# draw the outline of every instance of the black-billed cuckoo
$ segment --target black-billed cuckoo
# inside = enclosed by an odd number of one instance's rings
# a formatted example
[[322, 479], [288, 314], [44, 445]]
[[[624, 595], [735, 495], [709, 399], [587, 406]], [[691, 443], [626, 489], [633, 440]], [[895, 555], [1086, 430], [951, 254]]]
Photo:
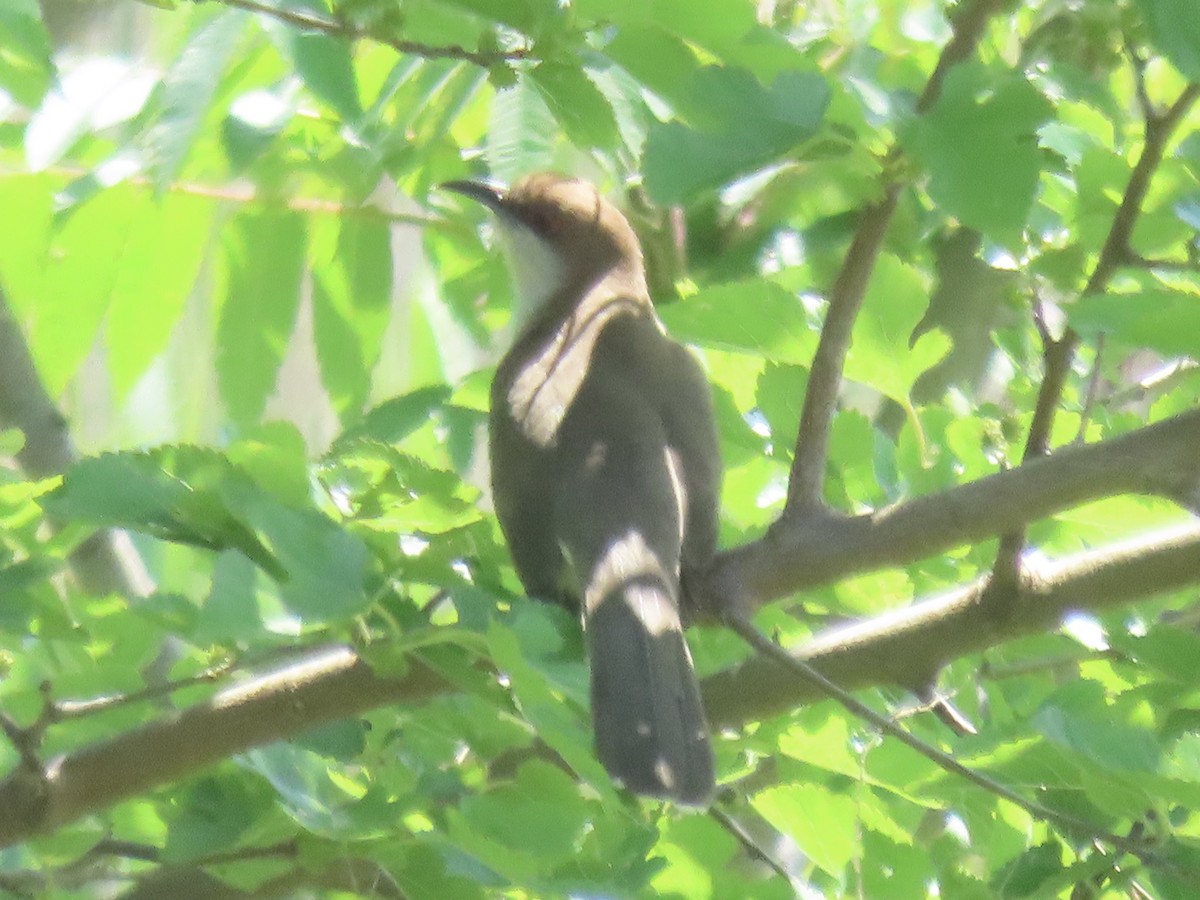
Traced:
[[696, 359], [666, 334], [649, 297], [639, 242], [624, 216], [587, 182], [547, 173], [527, 176], [506, 192], [478, 182], [450, 182], [443, 187], [481, 202], [496, 214], [500, 242], [512, 273], [519, 307], [517, 334], [492, 383], [490, 422], [491, 477], [496, 510], [522, 582], [532, 597], [560, 602], [582, 615], [590, 668], [593, 723], [598, 756], [613, 777], [634, 792], [701, 806], [712, 798], [714, 770], [706, 720], [680, 617], [688, 583], [707, 567], [715, 551], [721, 465], [708, 382]]

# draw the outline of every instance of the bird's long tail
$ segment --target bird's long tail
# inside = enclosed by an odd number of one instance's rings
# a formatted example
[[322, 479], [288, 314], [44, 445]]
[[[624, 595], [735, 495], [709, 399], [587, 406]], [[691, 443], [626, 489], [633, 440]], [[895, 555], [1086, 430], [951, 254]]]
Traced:
[[[615, 578], [605, 578], [602, 566], [594, 578], [585, 607], [584, 624], [590, 667], [594, 731], [598, 756], [613, 777], [638, 794], [670, 798], [685, 804], [701, 806], [710, 802], [714, 787], [714, 765], [704, 710], [678, 610], [678, 587], [671, 575], [652, 566], [616, 566]], [[626, 547], [617, 551], [636, 554], [639, 548]]]

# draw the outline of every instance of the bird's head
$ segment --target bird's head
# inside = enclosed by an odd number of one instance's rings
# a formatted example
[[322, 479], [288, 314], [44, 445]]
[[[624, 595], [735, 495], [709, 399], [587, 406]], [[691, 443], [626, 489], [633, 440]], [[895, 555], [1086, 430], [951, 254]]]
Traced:
[[531, 318], [556, 297], [569, 304], [577, 301], [601, 281], [613, 279], [612, 289], [637, 297], [648, 296], [640, 247], [635, 233], [623, 215], [588, 182], [552, 173], [535, 173], [520, 180], [507, 190], [476, 181], [452, 181], [441, 187], [478, 201], [496, 214], [498, 237], [513, 278], [522, 320]]

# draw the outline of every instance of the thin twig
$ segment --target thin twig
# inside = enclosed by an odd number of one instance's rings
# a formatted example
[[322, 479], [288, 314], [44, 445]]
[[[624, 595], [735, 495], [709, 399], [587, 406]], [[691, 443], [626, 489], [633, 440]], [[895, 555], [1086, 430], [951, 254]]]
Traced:
[[1081, 445], [1085, 440], [1087, 430], [1097, 400], [1102, 373], [1102, 366], [1105, 344], [1105, 333], [1100, 333], [1097, 337], [1092, 368], [1084, 401], [1080, 415], [1079, 427], [1074, 442]]
[[[1083, 298], [1104, 293], [1113, 275], [1132, 254], [1132, 234], [1153, 177], [1161, 162], [1174, 131], [1200, 95], [1200, 84], [1190, 83], [1165, 113], [1156, 112], [1148, 97], [1140, 102], [1145, 117], [1144, 140], [1141, 154], [1131, 173], [1120, 203], [1095, 266], [1082, 293]], [[1050, 453], [1053, 425], [1080, 341], [1080, 335], [1068, 326], [1061, 338], [1048, 340], [1049, 332], [1034, 314], [1044, 345], [1044, 371], [1024, 449], [1023, 463]], [[997, 595], [1018, 576], [1019, 560], [1025, 544], [1024, 531], [1015, 530], [1002, 538], [993, 569], [993, 579], [997, 584]], [[1141, 76], [1138, 60], [1135, 54], [1135, 77]], [[1086, 409], [1081, 429], [1086, 427]]]
[[893, 715], [893, 720], [898, 721], [918, 715], [930, 713], [958, 736], [977, 735], [978, 730], [962, 711], [955, 707], [950, 698], [931, 686], [920, 694], [921, 701], [898, 710]]
[[916, 737], [896, 723], [867, 706], [802, 660], [795, 657], [769, 639], [745, 617], [734, 614], [726, 623], [759, 654], [778, 663], [877, 729], [899, 741], [942, 769], [1016, 805], [1038, 820], [1059, 826], [1135, 854], [1145, 849], [1143, 844], [1106, 831], [1073, 816], [1053, 810], [1027, 798], [1004, 785], [968, 767]]
[[1135, 95], [1144, 120], [1149, 122], [1160, 114], [1149, 97], [1145, 77], [1147, 62], [1135, 45], [1126, 38], [1124, 50], [1129, 59], [1134, 77]]
[[[390, 222], [421, 227], [460, 228], [455, 222], [439, 217], [399, 212], [370, 203], [362, 204], [351, 204], [311, 197], [287, 197], [276, 195], [265, 195], [246, 185], [208, 185], [191, 182], [174, 182], [166, 189], [171, 193], [245, 205], [256, 204], [281, 208], [289, 211], [342, 217], [360, 216], [377, 218]], [[81, 178], [94, 174], [92, 170], [79, 166], [58, 165], [44, 170], [44, 174], [75, 178]], [[149, 177], [135, 175], [124, 179], [124, 183], [150, 189], [155, 186]], [[27, 173], [19, 170], [0, 169], [0, 179], [8, 177], [27, 177]]]
[[42, 772], [43, 768], [42, 763], [36, 752], [37, 740], [31, 734], [30, 730], [22, 728], [6, 714], [0, 711], [0, 729], [17, 752], [21, 760], [23, 767], [33, 772]]
[[1130, 251], [1121, 262], [1124, 267], [1156, 271], [1182, 273], [1195, 273], [1200, 272], [1200, 260], [1194, 259], [1181, 260], [1173, 259], [1149, 258]]
[[[1131, 255], [1131, 237], [1154, 173], [1162, 161], [1165, 149], [1177, 127], [1200, 95], [1200, 83], [1189, 84], [1165, 113], [1157, 114], [1148, 106], [1142, 151], [1130, 177], [1095, 267], [1082, 293], [1086, 297], [1103, 293], [1107, 288], [1112, 276]], [[1025, 459], [1048, 452], [1053, 421], [1079, 340], [1079, 334], [1070, 328], [1046, 353], [1046, 373], [1041, 385], [1026, 445]]]
[[284, 9], [252, 0], [219, 0], [222, 4], [267, 16], [302, 29], [321, 32], [351, 40], [369, 40], [389, 46], [401, 53], [429, 59], [450, 59], [472, 63], [485, 69], [501, 63], [532, 59], [532, 51], [527, 48], [504, 51], [486, 51], [470, 50], [459, 45], [432, 45], [390, 37], [345, 21], [332, 19], [293, 9]]
[[1081, 648], [1074, 652], [1042, 656], [1019, 662], [997, 664], [985, 659], [979, 670], [979, 676], [988, 681], [997, 681], [1012, 678], [1023, 678], [1035, 673], [1054, 672], [1070, 667], [1075, 669], [1082, 663], [1101, 660], [1118, 661], [1129, 661], [1127, 656], [1114, 650], [1092, 651]]
[[93, 715], [130, 705], [167, 696], [185, 688], [215, 682], [229, 673], [234, 667], [234, 662], [227, 662], [192, 676], [165, 683], [152, 685], [144, 689], [124, 694], [103, 696], [82, 700], [55, 701], [51, 708], [51, 721], [60, 721]]
[[756, 841], [754, 837], [738, 822], [724, 810], [714, 805], [708, 811], [709, 816], [713, 819], [727, 832], [736, 839], [750, 857], [763, 863], [778, 875], [794, 885], [793, 875], [787, 871], [786, 867]]

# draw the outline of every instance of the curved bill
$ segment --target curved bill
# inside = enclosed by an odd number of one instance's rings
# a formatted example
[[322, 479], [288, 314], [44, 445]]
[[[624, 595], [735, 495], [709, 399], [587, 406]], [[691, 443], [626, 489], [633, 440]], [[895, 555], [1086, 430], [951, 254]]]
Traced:
[[504, 194], [501, 189], [485, 183], [467, 180], [457, 180], [443, 183], [439, 185], [439, 189], [460, 194], [478, 202], [495, 212], [499, 211], [503, 207]]

